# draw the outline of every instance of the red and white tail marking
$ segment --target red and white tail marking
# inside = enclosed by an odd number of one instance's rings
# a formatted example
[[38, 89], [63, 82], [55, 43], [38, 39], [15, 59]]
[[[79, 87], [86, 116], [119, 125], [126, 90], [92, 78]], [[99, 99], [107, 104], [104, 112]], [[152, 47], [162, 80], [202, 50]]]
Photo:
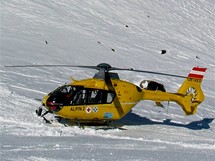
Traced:
[[194, 67], [189, 74], [188, 77], [189, 78], [203, 79], [204, 75], [205, 72], [207, 68], [204, 68]]

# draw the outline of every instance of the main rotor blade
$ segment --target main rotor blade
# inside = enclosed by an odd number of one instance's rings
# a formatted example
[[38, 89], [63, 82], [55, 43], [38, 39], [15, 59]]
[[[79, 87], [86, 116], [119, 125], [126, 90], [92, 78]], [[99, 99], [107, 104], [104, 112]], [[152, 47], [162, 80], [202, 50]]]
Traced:
[[86, 66], [72, 65], [12, 65], [10, 66], [5, 66], [3, 67], [18, 68], [29, 68], [27, 67], [33, 68], [48, 67], [74, 67], [87, 68], [99, 70], [99, 67], [95, 66]]
[[57, 65], [17, 65], [5, 66], [3, 67], [18, 68], [26, 68], [30, 67], [34, 68], [47, 67], [74, 67], [87, 68], [92, 69], [101, 70], [101, 69], [105, 71], [103, 72], [107, 72], [111, 70], [121, 70], [128, 71], [139, 72], [153, 74], [168, 76], [175, 77], [183, 78], [187, 78], [188, 77], [172, 74], [164, 73], [160, 72], [156, 72], [143, 70], [135, 70], [132, 68], [122, 68], [112, 67], [108, 64], [104, 63], [102, 63], [96, 66], [88, 66], [72, 65], [62, 65], [64, 64], [60, 65], [59, 64]]
[[183, 78], [187, 78], [188, 77], [178, 75], [165, 73], [159, 72], [148, 71], [142, 70], [135, 70], [131, 68], [126, 68], [128, 69], [124, 68], [119, 68], [113, 67], [109, 69], [112, 70], [123, 70], [128, 71], [139, 72], [152, 74], [161, 75], [175, 77]]

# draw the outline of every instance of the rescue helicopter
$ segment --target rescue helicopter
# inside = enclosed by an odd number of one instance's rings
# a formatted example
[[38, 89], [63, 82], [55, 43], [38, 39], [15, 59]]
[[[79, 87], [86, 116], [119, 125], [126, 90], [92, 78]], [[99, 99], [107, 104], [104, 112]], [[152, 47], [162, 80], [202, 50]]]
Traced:
[[[188, 75], [187, 77], [178, 75], [158, 72], [141, 70], [137, 70], [130, 68], [121, 68], [113, 67], [106, 63], [102, 63], [95, 66], [86, 66], [64, 65], [36, 65], [14, 66], [6, 66], [10, 67], [71, 67], [88, 68], [98, 70], [94, 77], [82, 80], [76, 80], [72, 78], [70, 83], [63, 85], [46, 95], [42, 100], [42, 104], [36, 111], [37, 115], [43, 117], [48, 122], [45, 116], [47, 113], [51, 113], [60, 118], [71, 120], [79, 124], [85, 123], [102, 124], [107, 124], [120, 119], [130, 112], [136, 104], [142, 100], [150, 100], [155, 102], [157, 106], [163, 107], [161, 103], [163, 101], [174, 102], [180, 105], [186, 116], [196, 114], [198, 105], [204, 101], [204, 94], [201, 88], [201, 83], [203, 79], [206, 68], [194, 67]], [[148, 80], [143, 80], [139, 86], [127, 81], [120, 79], [118, 73], [110, 71], [121, 71], [119, 70], [147, 73], [182, 78], [185, 80], [177, 92], [173, 93], [166, 91], [163, 85], [157, 82]]]

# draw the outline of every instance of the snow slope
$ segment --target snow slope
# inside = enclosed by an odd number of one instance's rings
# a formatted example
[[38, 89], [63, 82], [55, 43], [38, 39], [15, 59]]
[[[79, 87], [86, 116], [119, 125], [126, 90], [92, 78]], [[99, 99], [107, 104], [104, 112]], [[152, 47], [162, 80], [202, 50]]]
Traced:
[[[0, 26], [0, 120], [1, 131], [0, 136], [0, 160], [36, 160], [40, 161], [51, 160], [153, 160], [215, 160], [215, 125], [214, 121], [215, 113], [215, 53], [215, 2], [211, 0], [153, 0], [134, 0], [96, 0], [92, 1], [70, 0], [51, 0], [47, 1], [39, 0], [10, 0], [0, 2], [0, 13], [1, 17]], [[208, 67], [202, 86], [205, 96], [205, 100], [199, 107], [197, 114], [193, 116], [184, 116], [182, 109], [174, 103], [164, 103], [165, 109], [156, 108], [153, 102], [147, 101], [141, 102], [125, 117], [118, 122], [125, 125], [121, 129], [97, 130], [90, 128], [80, 129], [76, 127], [66, 127], [61, 124], [46, 125], [34, 112], [40, 104], [39, 99], [60, 85], [70, 81], [68, 77], [72, 76], [77, 79], [81, 79], [93, 76], [95, 71], [75, 68], [5, 68], [4, 65], [51, 64], [96, 65], [105, 61], [113, 66], [172, 73], [186, 76], [193, 66]], [[138, 85], [143, 79], [150, 79], [163, 83], [168, 91], [176, 92], [184, 79], [161, 76], [128, 72], [120, 72], [120, 77]], [[163, 49], [167, 50], [167, 54], [160, 54]]]

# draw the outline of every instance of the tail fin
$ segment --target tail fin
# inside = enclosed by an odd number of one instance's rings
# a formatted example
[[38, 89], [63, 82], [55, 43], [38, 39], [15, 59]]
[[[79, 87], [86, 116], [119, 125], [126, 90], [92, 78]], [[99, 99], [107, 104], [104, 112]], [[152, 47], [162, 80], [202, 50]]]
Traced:
[[207, 68], [204, 68], [194, 67], [185, 80], [182, 85], [176, 93], [184, 97], [183, 98], [183, 99], [177, 101], [177, 102], [182, 108], [186, 115], [191, 115], [196, 113], [198, 105], [202, 102], [204, 101], [204, 94], [201, 88], [201, 83], [203, 79], [204, 75], [205, 72]]

